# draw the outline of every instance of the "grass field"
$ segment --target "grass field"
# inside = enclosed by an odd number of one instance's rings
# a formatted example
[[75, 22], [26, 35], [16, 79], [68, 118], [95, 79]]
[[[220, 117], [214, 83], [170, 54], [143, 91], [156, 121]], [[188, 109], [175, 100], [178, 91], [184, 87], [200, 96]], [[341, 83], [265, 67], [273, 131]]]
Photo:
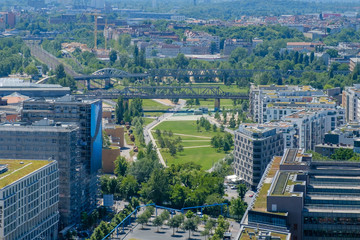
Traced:
[[[220, 103], [221, 108], [224, 107], [227, 109], [231, 109], [238, 108], [242, 107], [240, 105], [234, 106], [233, 104], [233, 100], [229, 99], [222, 99], [221, 98]], [[200, 100], [200, 105], [192, 105], [192, 108], [197, 108], [201, 107], [214, 108], [214, 99], [207, 99], [205, 100]], [[189, 106], [188, 106], [186, 107], [191, 107]]]
[[183, 163], [189, 162], [193, 162], [202, 166], [202, 168], [206, 170], [211, 168], [213, 164], [222, 158], [226, 155], [224, 152], [219, 152], [215, 149], [210, 146], [210, 142], [212, 137], [218, 134], [222, 134], [224, 133], [210, 131], [206, 132], [204, 129], [198, 132], [195, 121], [166, 121], [163, 122], [153, 129], [153, 135], [156, 140], [156, 136], [157, 137], [155, 133], [156, 129], [169, 131], [170, 129], [173, 133], [174, 137], [180, 136], [182, 140], [181, 144], [184, 148], [184, 151], [176, 154], [175, 156], [171, 156], [167, 149], [161, 149], [160, 151], [167, 165]]
[[147, 125], [154, 121], [156, 119], [148, 118], [143, 118], [144, 122], [143, 126], [145, 127]]
[[213, 163], [218, 162], [221, 158], [225, 157], [225, 153], [218, 153], [216, 149], [210, 147], [206, 148], [205, 147], [203, 148], [194, 148], [184, 149], [184, 151], [180, 153], [177, 153], [174, 157], [170, 155], [170, 153], [166, 150], [162, 150], [160, 151], [167, 165], [184, 163], [189, 162], [193, 162], [202, 166], [203, 169], [207, 170], [211, 168]]
[[149, 99], [143, 99], [143, 109], [146, 110], [166, 110], [170, 108], [171, 107], [162, 104], [156, 101]]
[[41, 168], [50, 163], [49, 161], [35, 160], [0, 160], [0, 164], [3, 164], [8, 166], [8, 171], [5, 172], [0, 175], [0, 188], [2, 188], [8, 185], [29, 174]]

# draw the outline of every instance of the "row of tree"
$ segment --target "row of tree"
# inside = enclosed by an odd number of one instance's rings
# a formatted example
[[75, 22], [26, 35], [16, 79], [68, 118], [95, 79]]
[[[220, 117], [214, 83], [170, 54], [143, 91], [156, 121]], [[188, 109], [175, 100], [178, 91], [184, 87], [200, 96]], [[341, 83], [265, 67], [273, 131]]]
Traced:
[[133, 99], [130, 103], [130, 106], [128, 100], [123, 100], [125, 99], [121, 96], [120, 96], [117, 101], [115, 112], [117, 123], [120, 124], [124, 121], [125, 122], [131, 122], [133, 118], [137, 117], [141, 117], [143, 113], [142, 100], [143, 99], [137, 98]]

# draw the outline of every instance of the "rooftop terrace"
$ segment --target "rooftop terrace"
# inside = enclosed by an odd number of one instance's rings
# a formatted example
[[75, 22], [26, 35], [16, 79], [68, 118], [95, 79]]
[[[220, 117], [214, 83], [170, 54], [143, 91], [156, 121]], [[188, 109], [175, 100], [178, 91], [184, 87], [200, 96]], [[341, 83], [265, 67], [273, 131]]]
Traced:
[[0, 174], [0, 189], [1, 189], [24, 177], [41, 168], [49, 164], [49, 161], [45, 160], [22, 160], [0, 159], [0, 164], [7, 165], [8, 171], [5, 172]]
[[[271, 239], [275, 239], [286, 240], [288, 236], [288, 234], [278, 233], [274, 232], [258, 231], [256, 229], [250, 228], [244, 228], [241, 234], [240, 239], [240, 240], [244, 240], [259, 239], [255, 237], [260, 237], [271, 236]], [[264, 237], [263, 239], [265, 239]]]

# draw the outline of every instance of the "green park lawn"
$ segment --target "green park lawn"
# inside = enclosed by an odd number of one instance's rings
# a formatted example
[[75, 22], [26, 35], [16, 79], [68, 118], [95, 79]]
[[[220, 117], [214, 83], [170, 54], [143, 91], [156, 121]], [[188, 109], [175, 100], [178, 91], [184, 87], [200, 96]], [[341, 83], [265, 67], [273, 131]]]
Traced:
[[166, 150], [160, 150], [161, 153], [167, 165], [175, 164], [179, 164], [183, 163], [192, 162], [200, 165], [203, 169], [207, 170], [211, 168], [213, 164], [214, 163], [225, 157], [225, 153], [221, 152], [217, 152], [217, 150], [211, 147], [206, 147], [208, 148], [203, 147], [205, 148], [185, 148], [183, 152], [179, 153], [177, 153], [174, 157], [170, 155], [170, 153]]
[[[214, 99], [207, 99], [205, 100], [200, 100], [200, 105], [193, 105], [190, 107], [195, 108], [204, 107], [212, 109], [213, 107], [214, 109]], [[229, 99], [222, 99], [221, 98], [220, 103], [221, 108], [224, 107], [227, 109], [233, 109], [237, 107], [238, 108], [240, 108], [240, 105], [234, 106], [233, 104], [233, 100]], [[189, 107], [191, 106], [186, 106]]]
[[170, 108], [171, 108], [171, 107], [164, 105], [156, 101], [149, 99], [143, 99], [143, 109], [146, 110], [166, 110]]
[[196, 122], [197, 121], [164, 121], [156, 127], [155, 126], [154, 130], [158, 129], [162, 131], [164, 130], [169, 131], [171, 130], [174, 134], [174, 135], [178, 134], [191, 135], [188, 137], [198, 137], [198, 139], [202, 137], [207, 137], [204, 139], [209, 139], [215, 135], [217, 134], [211, 131], [211, 130], [207, 132], [203, 129], [202, 128], [200, 132], [197, 131]]
[[144, 122], [143, 126], [145, 127], [147, 125], [154, 121], [156, 119], [150, 118], [145, 118], [147, 117], [143, 118]]
[[174, 139], [176, 137], [180, 136], [182, 140], [181, 144], [184, 148], [184, 152], [177, 152], [175, 156], [171, 156], [167, 149], [161, 149], [160, 151], [167, 165], [184, 163], [189, 162], [193, 162], [202, 166], [202, 168], [206, 170], [211, 168], [214, 163], [225, 157], [226, 153], [218, 151], [210, 146], [210, 142], [212, 137], [219, 134], [224, 134], [219, 132], [219, 128], [216, 133], [211, 130], [207, 132], [203, 128], [198, 132], [197, 130], [196, 121], [164, 121], [153, 129], [152, 133], [155, 139], [157, 138], [155, 131], [158, 129], [162, 131], [166, 130], [167, 131], [171, 130], [174, 136], [171, 138]]

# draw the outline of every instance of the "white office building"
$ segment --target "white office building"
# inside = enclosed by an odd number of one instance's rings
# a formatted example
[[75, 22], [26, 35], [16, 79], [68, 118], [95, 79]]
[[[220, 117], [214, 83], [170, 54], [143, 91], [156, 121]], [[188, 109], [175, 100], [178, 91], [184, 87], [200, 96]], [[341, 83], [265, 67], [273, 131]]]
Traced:
[[59, 183], [58, 176], [58, 166], [56, 161], [38, 160], [0, 160], [0, 239], [5, 240], [31, 240], [35, 239], [52, 240], [57, 239], [59, 216], [58, 208], [59, 194], [58, 187]]

